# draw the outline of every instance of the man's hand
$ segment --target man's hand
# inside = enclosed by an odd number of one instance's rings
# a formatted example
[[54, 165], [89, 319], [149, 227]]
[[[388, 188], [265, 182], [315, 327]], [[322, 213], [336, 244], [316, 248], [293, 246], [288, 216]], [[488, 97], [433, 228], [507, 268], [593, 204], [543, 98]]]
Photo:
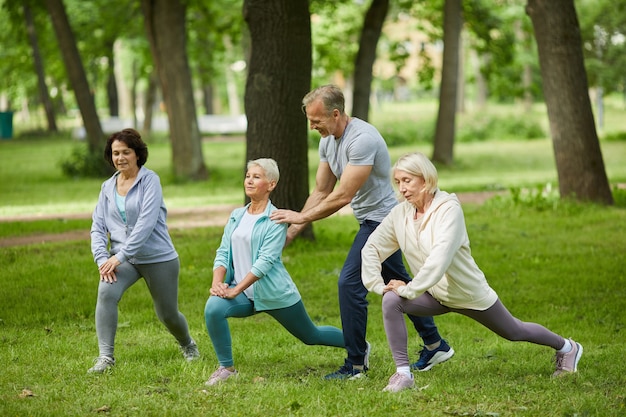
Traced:
[[275, 222], [281, 224], [281, 223], [296, 224], [300, 224], [305, 223], [302, 213], [290, 210], [284, 209], [277, 209], [270, 214], [270, 219]]

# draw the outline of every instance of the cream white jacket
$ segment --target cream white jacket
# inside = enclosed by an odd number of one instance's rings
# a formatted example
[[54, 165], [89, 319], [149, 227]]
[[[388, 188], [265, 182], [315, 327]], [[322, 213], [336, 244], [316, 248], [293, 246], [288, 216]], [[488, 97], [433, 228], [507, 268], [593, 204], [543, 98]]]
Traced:
[[437, 189], [433, 202], [422, 218], [421, 224], [416, 231], [414, 217], [415, 207], [406, 201], [398, 204], [372, 233], [362, 251], [362, 278], [364, 285], [368, 290], [381, 295], [385, 286], [381, 274], [381, 263], [398, 249], [402, 250], [414, 278], [409, 284], [398, 289], [398, 295], [408, 299], [414, 299], [427, 291], [443, 305], [453, 308], [484, 310], [492, 306], [497, 300], [497, 294], [488, 284], [483, 273], [479, 268], [471, 255], [469, 239], [465, 225], [464, 216], [461, 205], [456, 195]]

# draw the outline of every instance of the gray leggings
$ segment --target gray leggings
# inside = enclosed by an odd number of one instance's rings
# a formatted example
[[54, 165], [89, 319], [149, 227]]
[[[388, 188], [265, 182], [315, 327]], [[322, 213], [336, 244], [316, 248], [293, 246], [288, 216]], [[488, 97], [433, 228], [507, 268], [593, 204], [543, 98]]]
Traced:
[[528, 322], [523, 322], [511, 315], [499, 299], [490, 307], [483, 311], [478, 310], [449, 308], [441, 304], [428, 293], [411, 300], [399, 296], [393, 292], [388, 292], [383, 295], [382, 306], [385, 331], [396, 367], [403, 366], [409, 366], [408, 349], [408, 335], [404, 318], [404, 314], [410, 314], [416, 316], [434, 316], [452, 312], [461, 314], [473, 319], [507, 340], [514, 341], [525, 341], [551, 347], [557, 350], [563, 347], [565, 343], [564, 338], [552, 332], [539, 324]]
[[178, 290], [179, 258], [170, 261], [159, 263], [135, 265], [125, 262], [119, 265], [116, 270], [117, 281], [112, 284], [100, 281], [99, 285], [95, 315], [96, 331], [98, 339], [100, 356], [114, 357], [114, 343], [118, 321], [118, 304], [126, 290], [143, 277], [151, 294], [157, 316], [181, 345], [188, 345], [191, 341], [187, 321], [183, 314], [178, 311]]

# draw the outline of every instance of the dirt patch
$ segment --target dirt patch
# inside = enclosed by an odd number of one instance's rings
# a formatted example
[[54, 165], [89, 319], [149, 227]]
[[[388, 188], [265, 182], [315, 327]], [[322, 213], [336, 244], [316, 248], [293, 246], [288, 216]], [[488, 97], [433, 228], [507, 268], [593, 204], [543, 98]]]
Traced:
[[[168, 226], [171, 230], [218, 226], [224, 226], [230, 213], [238, 205], [217, 205], [185, 209], [176, 209], [168, 210]], [[18, 246], [66, 241], [89, 240], [90, 236], [89, 230], [76, 230], [62, 233], [50, 234], [40, 234], [0, 238], [0, 247]], [[73, 213], [69, 214], [17, 216], [0, 218], [0, 222], [45, 220], [54, 219], [87, 219], [91, 217], [91, 213]], [[481, 204], [493, 196], [505, 192], [482, 191], [457, 194], [462, 204]], [[340, 210], [339, 214], [352, 214], [348, 207]]]

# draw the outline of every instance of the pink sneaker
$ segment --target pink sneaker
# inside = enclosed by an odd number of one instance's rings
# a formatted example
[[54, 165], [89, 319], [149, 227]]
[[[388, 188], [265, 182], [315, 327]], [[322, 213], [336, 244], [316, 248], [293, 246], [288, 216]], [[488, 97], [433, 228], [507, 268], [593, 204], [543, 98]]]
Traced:
[[211, 376], [206, 382], [205, 385], [210, 386], [215, 385], [228, 379], [229, 378], [237, 376], [237, 370], [229, 371], [226, 367], [220, 366]]
[[413, 376], [409, 377], [401, 373], [397, 372], [391, 376], [388, 385], [382, 390], [388, 392], [397, 392], [414, 387], [414, 380]]
[[552, 376], [553, 377], [557, 377], [569, 373], [577, 372], [577, 365], [581, 357], [583, 352], [583, 346], [569, 338], [572, 348], [569, 352], [565, 353], [556, 353], [556, 369]]

